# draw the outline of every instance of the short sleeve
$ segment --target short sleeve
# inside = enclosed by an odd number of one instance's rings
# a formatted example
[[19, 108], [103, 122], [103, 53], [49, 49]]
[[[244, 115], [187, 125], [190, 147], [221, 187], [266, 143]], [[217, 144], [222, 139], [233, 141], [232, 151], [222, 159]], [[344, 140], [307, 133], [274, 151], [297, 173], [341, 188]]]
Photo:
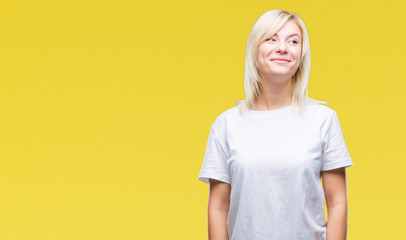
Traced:
[[230, 180], [227, 163], [227, 155], [224, 150], [224, 149], [219, 140], [213, 128], [211, 128], [209, 136], [207, 143], [203, 161], [199, 175], [198, 179], [205, 183], [209, 183], [209, 178], [215, 179], [220, 181], [225, 182], [230, 184]]
[[323, 152], [321, 172], [322, 171], [330, 170], [343, 167], [348, 167], [353, 166], [353, 163], [346, 146], [337, 114], [334, 110], [330, 120], [329, 125], [326, 131], [322, 146], [323, 146]]

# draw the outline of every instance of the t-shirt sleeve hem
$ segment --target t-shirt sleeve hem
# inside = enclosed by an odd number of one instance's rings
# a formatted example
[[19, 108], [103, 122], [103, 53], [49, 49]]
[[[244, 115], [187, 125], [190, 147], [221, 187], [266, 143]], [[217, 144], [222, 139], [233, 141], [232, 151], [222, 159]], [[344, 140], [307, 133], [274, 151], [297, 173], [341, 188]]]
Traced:
[[346, 158], [344, 159], [340, 159], [334, 162], [326, 164], [324, 164], [321, 170], [321, 171], [325, 171], [334, 169], [344, 167], [350, 167], [354, 165], [351, 159], [350, 158]]
[[199, 180], [205, 183], [209, 184], [209, 178], [210, 178], [220, 181], [230, 184], [230, 182], [229, 177], [221, 176], [210, 174], [203, 173], [198, 177], [198, 181]]

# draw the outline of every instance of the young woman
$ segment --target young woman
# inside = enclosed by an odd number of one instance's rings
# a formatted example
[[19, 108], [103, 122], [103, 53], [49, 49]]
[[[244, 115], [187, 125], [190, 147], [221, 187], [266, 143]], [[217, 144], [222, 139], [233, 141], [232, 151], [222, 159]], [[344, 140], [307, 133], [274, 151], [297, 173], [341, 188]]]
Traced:
[[[226, 110], [215, 119], [211, 128], [201, 169], [199, 175], [199, 180], [209, 184], [208, 220], [209, 240], [345, 240], [347, 233], [347, 193], [346, 168], [353, 165], [343, 137], [337, 113], [323, 102], [312, 99], [307, 96], [307, 88], [310, 69], [310, 53], [308, 32], [303, 22], [296, 14], [276, 9], [264, 13], [255, 23], [248, 38], [245, 67], [245, 82], [246, 99], [238, 102], [237, 106]], [[326, 200], [328, 215], [327, 223], [324, 212], [324, 199]]]

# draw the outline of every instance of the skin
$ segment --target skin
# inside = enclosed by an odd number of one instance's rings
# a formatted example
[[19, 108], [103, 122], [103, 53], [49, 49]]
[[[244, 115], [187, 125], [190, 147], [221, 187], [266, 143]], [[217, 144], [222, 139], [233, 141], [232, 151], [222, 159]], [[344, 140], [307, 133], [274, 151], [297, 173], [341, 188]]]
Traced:
[[321, 172], [323, 186], [325, 194], [327, 209], [328, 213], [327, 234], [327, 240], [345, 240], [347, 236], [346, 237], [347, 227], [347, 204], [346, 181], [346, 175], [345, 168], [340, 168]]
[[[291, 104], [291, 97], [293, 90], [291, 83], [292, 77], [297, 70], [300, 64], [300, 58], [302, 43], [302, 34], [301, 30], [294, 20], [290, 20], [274, 35], [269, 37], [259, 45], [258, 50], [257, 63], [261, 71], [261, 82], [263, 87], [261, 92], [261, 96], [255, 106], [255, 110], [259, 111], [266, 110], [274, 110]], [[335, 169], [321, 172], [328, 213], [327, 236], [327, 240], [346, 240], [347, 210], [346, 183], [345, 168]], [[213, 179], [209, 179], [210, 185], [208, 211], [209, 240], [228, 240], [227, 226], [227, 222], [230, 200], [230, 194], [231, 188], [230, 184]], [[271, 60], [275, 58], [284, 58], [290, 61], [281, 63]]]
[[[297, 70], [300, 64], [301, 44], [301, 30], [293, 20], [289, 20], [275, 35], [269, 37], [259, 45], [258, 50], [257, 62], [261, 72], [261, 82], [263, 87], [261, 90], [261, 96], [259, 100], [255, 105], [256, 106], [254, 110], [271, 110], [283, 107], [291, 104], [291, 97], [293, 89], [291, 84], [292, 80], [292, 77]], [[280, 63], [272, 60], [274, 58], [284, 58], [289, 60], [289, 62]]]
[[230, 196], [231, 188], [230, 184], [213, 179], [209, 179], [210, 183], [209, 197], [208, 212], [208, 230], [209, 240], [227, 240], [229, 239], [227, 231], [227, 222], [230, 200]]

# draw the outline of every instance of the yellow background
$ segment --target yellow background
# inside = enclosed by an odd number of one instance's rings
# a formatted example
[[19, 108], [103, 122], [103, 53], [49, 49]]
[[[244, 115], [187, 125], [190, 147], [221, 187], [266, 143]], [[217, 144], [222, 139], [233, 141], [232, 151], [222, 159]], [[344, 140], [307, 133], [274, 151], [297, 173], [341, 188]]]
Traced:
[[236, 99], [244, 99], [243, 76], [246, 43], [250, 29], [258, 17], [267, 10], [278, 8], [294, 12], [300, 15], [309, 29], [312, 61], [309, 89], [309, 97], [329, 101], [330, 107], [338, 112], [345, 140], [355, 166], [348, 169], [349, 199], [349, 221], [348, 240], [399, 239], [404, 235], [406, 203], [404, 188], [406, 117], [404, 94], [405, 88], [405, 4], [401, 1], [316, 1], [312, 0], [292, 1], [281, 0], [277, 1], [83, 1], [0, 1], [0, 239], [76, 239], [98, 239], [207, 239], [207, 210], [208, 186], [197, 180], [210, 127], [215, 117], [234, 105]]

